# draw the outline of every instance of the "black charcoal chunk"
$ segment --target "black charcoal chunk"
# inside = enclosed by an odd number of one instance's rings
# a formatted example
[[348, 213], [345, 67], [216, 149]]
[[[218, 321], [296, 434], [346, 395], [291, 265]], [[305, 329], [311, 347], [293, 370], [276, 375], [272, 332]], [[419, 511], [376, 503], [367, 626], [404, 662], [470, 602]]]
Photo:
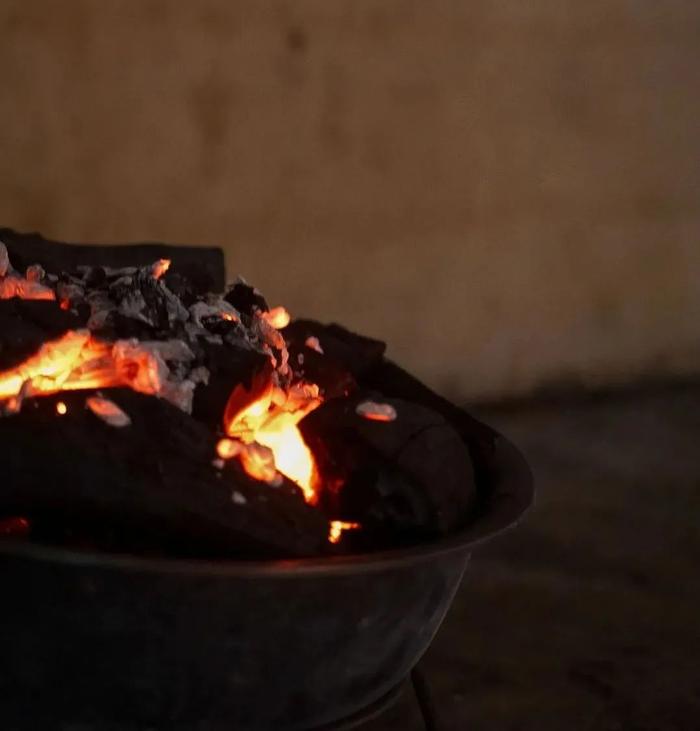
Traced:
[[[366, 531], [380, 533], [388, 531], [398, 538], [419, 538], [432, 535], [444, 535], [458, 528], [470, 517], [476, 502], [476, 491], [471, 460], [466, 446], [459, 435], [441, 415], [419, 405], [397, 399], [388, 399], [375, 394], [357, 394], [350, 398], [330, 400], [301, 421], [300, 429], [316, 457], [321, 471], [329, 486], [343, 484], [339, 489], [329, 488], [322, 497], [323, 508], [332, 517], [362, 523]], [[371, 419], [358, 413], [358, 406], [369, 401], [391, 406], [397, 417], [389, 421]]]
[[[215, 429], [222, 427], [225, 407], [229, 402], [231, 411], [236, 413], [254, 399], [270, 381], [272, 369], [268, 356], [256, 350], [242, 346], [213, 344], [203, 340], [199, 345], [200, 353], [199, 363], [208, 369], [209, 375], [207, 382], [198, 385], [194, 397], [192, 415]], [[236, 394], [241, 394], [241, 398], [236, 402]]]
[[15, 366], [36, 353], [48, 341], [59, 337], [69, 330], [81, 329], [82, 325], [79, 319], [71, 313], [61, 309], [55, 301], [12, 299], [0, 300], [0, 370], [5, 370]]
[[251, 318], [256, 310], [264, 312], [269, 311], [269, 307], [264, 297], [256, 288], [252, 287], [243, 281], [239, 280], [232, 285], [225, 293], [224, 299], [239, 312]]
[[[310, 368], [312, 363], [317, 363], [319, 354], [325, 358], [335, 370], [343, 370], [348, 373], [355, 379], [361, 379], [365, 373], [382, 361], [386, 346], [383, 342], [353, 333], [336, 324], [324, 325], [312, 320], [297, 319], [293, 321], [283, 332], [289, 346], [290, 354], [297, 356], [302, 353], [305, 367]], [[317, 341], [322, 353], [307, 345], [311, 337]], [[310, 360], [307, 366], [307, 356]]]
[[363, 374], [362, 384], [365, 388], [373, 389], [389, 397], [402, 399], [419, 404], [440, 414], [456, 429], [469, 449], [474, 469], [477, 488], [488, 483], [488, 476], [492, 469], [491, 460], [494, 450], [496, 435], [494, 431], [454, 404], [433, 391], [412, 375], [391, 361], [383, 360]]

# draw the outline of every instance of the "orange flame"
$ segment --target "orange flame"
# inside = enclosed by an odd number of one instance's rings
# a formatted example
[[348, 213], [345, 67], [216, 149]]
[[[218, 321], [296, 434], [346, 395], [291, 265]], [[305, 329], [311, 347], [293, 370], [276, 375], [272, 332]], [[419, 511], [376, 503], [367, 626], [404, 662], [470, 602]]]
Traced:
[[[260, 445], [268, 449], [263, 452], [247, 449], [239, 453], [243, 467], [254, 478], [270, 482], [271, 468], [285, 475], [302, 489], [307, 502], [314, 503], [320, 480], [314, 459], [297, 426], [301, 419], [321, 404], [318, 387], [313, 384], [302, 384], [291, 388], [283, 404], [270, 380], [262, 394], [233, 415], [227, 415], [227, 422], [224, 426], [228, 436], [238, 439], [245, 445]], [[220, 457], [227, 458], [231, 448], [220, 441], [218, 452]]]

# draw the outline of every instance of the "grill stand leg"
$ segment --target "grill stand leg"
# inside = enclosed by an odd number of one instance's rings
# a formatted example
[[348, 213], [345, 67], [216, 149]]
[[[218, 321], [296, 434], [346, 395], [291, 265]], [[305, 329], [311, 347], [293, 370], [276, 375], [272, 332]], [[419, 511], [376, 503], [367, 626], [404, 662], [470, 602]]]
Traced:
[[442, 731], [442, 727], [439, 722], [435, 705], [429, 685], [425, 675], [417, 665], [411, 672], [411, 680], [416, 698], [423, 720], [425, 731]]

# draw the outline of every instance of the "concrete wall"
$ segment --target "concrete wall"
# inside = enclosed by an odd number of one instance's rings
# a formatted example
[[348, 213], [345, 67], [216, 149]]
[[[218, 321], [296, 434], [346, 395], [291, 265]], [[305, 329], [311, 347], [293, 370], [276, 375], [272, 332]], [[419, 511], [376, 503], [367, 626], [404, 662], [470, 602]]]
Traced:
[[537, 384], [574, 377], [600, 382], [700, 369], [700, 127], [700, 4], [695, 0], [546, 0], [460, 1], [327, 0], [156, 2], [2, 0], [0, 9], [0, 223], [75, 240], [153, 239], [221, 244], [227, 250], [230, 273], [242, 273], [293, 311], [339, 321], [388, 340], [393, 354], [447, 392], [483, 397], [526, 392]]

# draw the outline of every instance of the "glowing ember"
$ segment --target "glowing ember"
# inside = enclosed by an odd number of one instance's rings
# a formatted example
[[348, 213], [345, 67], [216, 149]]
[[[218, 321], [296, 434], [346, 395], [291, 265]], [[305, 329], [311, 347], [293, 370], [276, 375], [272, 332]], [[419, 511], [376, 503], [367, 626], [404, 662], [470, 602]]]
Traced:
[[329, 532], [328, 539], [330, 543], [336, 544], [340, 542], [344, 531], [361, 529], [361, 527], [359, 523], [348, 522], [336, 520], [329, 523]]
[[70, 331], [62, 337], [44, 344], [37, 353], [15, 368], [4, 372], [0, 372], [0, 400], [12, 397], [46, 394], [83, 387], [87, 388], [100, 386], [99, 382], [90, 381], [87, 385], [76, 385], [80, 380], [80, 369], [87, 361], [105, 356], [106, 346], [92, 342], [89, 331]]
[[234, 457], [238, 455], [242, 449], [242, 445], [240, 442], [227, 438], [219, 439], [216, 449], [217, 453], [221, 459], [226, 460]]
[[[233, 384], [224, 415], [225, 438], [217, 442], [216, 451], [219, 460], [237, 458], [250, 477], [275, 485], [279, 483], [283, 474], [300, 487], [308, 503], [316, 502], [320, 479], [314, 459], [298, 428], [299, 421], [322, 403], [317, 385], [303, 382], [290, 382], [292, 375], [288, 362], [289, 354], [280, 330], [290, 323], [290, 313], [283, 307], [276, 307], [268, 312], [256, 312], [251, 324], [245, 323], [253, 342], [269, 356], [269, 369], [262, 371], [255, 386], [248, 392], [242, 384]], [[87, 329], [69, 331], [45, 344], [33, 355], [13, 368], [0, 372], [0, 413], [15, 413], [21, 410], [23, 399], [68, 391], [128, 387], [138, 392], [165, 398], [186, 411], [190, 411], [196, 378], [182, 379], [180, 364], [193, 362], [196, 357], [183, 340], [140, 342], [136, 340], [104, 341], [94, 336]], [[57, 287], [58, 296], [44, 284], [45, 272], [38, 266], [28, 268], [26, 278], [13, 270], [5, 247], [0, 242], [0, 298], [16, 298], [57, 300], [61, 309], [70, 309], [83, 295], [82, 286], [67, 284]], [[90, 396], [85, 406], [111, 426], [127, 426], [131, 419], [117, 404], [101, 396]], [[237, 311], [222, 300], [218, 302], [198, 302], [191, 310], [192, 325], [201, 327], [203, 318], [219, 313], [222, 319], [240, 323]], [[170, 266], [170, 260], [162, 259], [151, 265], [150, 272], [154, 279], [163, 278]], [[55, 406], [57, 415], [65, 415], [69, 408], [60, 400]], [[93, 313], [88, 325], [94, 329], [102, 321]], [[317, 341], [310, 346], [321, 352]], [[125, 275], [119, 282], [126, 283], [129, 277]]]
[[155, 279], [159, 279], [166, 274], [169, 269], [171, 265], [171, 260], [167, 259], [160, 259], [152, 265], [151, 269], [152, 275]]
[[284, 307], [278, 306], [265, 313], [262, 313], [262, 317], [273, 327], [277, 329], [283, 329], [288, 326], [291, 320], [291, 317], [289, 313]]
[[39, 283], [20, 277], [12, 275], [8, 275], [7, 277], [0, 279], [0, 299], [8, 299], [16, 297], [27, 300], [56, 300], [55, 293], [49, 288]]
[[134, 341], [119, 341], [107, 343], [92, 337], [87, 330], [69, 331], [59, 338], [44, 344], [36, 354], [14, 368], [0, 373], [0, 400], [7, 411], [18, 411], [23, 398], [56, 393], [64, 391], [117, 387], [129, 387], [138, 392], [163, 397], [182, 407], [187, 395], [167, 380], [168, 369], [159, 347], [166, 355], [172, 347], [167, 342], [154, 344]]
[[8, 518], [0, 518], [0, 537], [9, 537], [24, 536], [28, 534], [30, 530], [30, 523], [25, 517], [10, 517]]
[[39, 265], [33, 265], [27, 268], [26, 277], [22, 276], [12, 268], [6, 246], [0, 241], [0, 299], [20, 298], [28, 300], [56, 300], [55, 294], [52, 289], [40, 283], [45, 273]]
[[370, 401], [365, 401], [357, 405], [356, 409], [356, 413], [366, 419], [374, 421], [387, 422], [393, 421], [398, 417], [395, 409], [392, 405], [384, 403], [378, 403]]
[[309, 336], [305, 342], [305, 346], [317, 352], [323, 356], [324, 352], [318, 338], [314, 336]]
[[[269, 481], [269, 469], [273, 467], [301, 487], [307, 502], [314, 503], [319, 477], [312, 453], [304, 441], [297, 425], [302, 418], [321, 404], [318, 387], [314, 384], [300, 384], [288, 391], [286, 399], [281, 405], [271, 382], [261, 395], [235, 414], [229, 416], [225, 427], [226, 433], [248, 445], [257, 444], [267, 448], [272, 459], [271, 463], [260, 455], [251, 456], [248, 449], [240, 455], [245, 472], [258, 479]], [[268, 477], [259, 477], [262, 473]]]
[[245, 445], [240, 454], [241, 463], [247, 473], [255, 479], [265, 482], [274, 486], [278, 486], [282, 481], [276, 467], [275, 456], [271, 449], [258, 443], [254, 443], [249, 445]]
[[105, 398], [95, 396], [91, 397], [86, 400], [86, 405], [88, 409], [106, 423], [111, 426], [118, 428], [122, 428], [131, 425], [131, 418], [114, 402]]

